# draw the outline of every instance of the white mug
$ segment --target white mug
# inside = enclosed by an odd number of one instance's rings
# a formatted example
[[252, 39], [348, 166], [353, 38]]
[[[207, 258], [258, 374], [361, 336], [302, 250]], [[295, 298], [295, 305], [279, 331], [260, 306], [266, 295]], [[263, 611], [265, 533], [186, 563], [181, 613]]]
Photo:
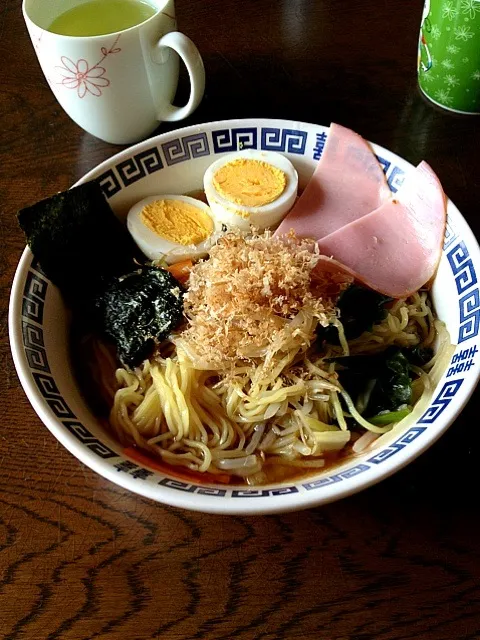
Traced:
[[[191, 40], [176, 30], [174, 0], [148, 0], [157, 10], [154, 15], [138, 25], [118, 32], [95, 36], [66, 36], [53, 33], [48, 30], [53, 21], [62, 13], [80, 4], [86, 0], [23, 0], [23, 15], [42, 70], [57, 100], [69, 116], [83, 129], [106, 142], [117, 144], [130, 144], [145, 138], [157, 128], [160, 122], [181, 120], [191, 114], [202, 100], [205, 84], [205, 73], [201, 56]], [[171, 105], [177, 88], [180, 56], [188, 70], [191, 87], [188, 103], [183, 108]]]

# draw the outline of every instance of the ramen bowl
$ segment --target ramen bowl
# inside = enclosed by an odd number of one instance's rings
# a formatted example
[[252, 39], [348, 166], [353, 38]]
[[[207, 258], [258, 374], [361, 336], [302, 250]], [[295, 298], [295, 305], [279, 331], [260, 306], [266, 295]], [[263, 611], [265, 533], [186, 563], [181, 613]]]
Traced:
[[[181, 480], [131, 459], [123, 453], [123, 448], [104, 427], [84, 398], [76, 377], [71, 355], [69, 312], [57, 288], [49, 282], [27, 247], [19, 263], [12, 288], [9, 315], [10, 339], [14, 361], [22, 385], [35, 411], [52, 434], [76, 457], [91, 469], [120, 486], [157, 501], [186, 509], [223, 514], [255, 514], [284, 512], [322, 505], [352, 494], [376, 483], [403, 467], [429, 447], [455, 420], [471, 395], [479, 378], [480, 293], [477, 278], [480, 268], [480, 251], [474, 236], [458, 209], [448, 201], [448, 218], [441, 260], [431, 293], [437, 316], [446, 323], [455, 351], [434, 391], [430, 403], [414, 423], [381, 439], [381, 443], [346, 459], [342, 463], [296, 480], [258, 487], [204, 484]], [[116, 214], [122, 219], [134, 203], [150, 195], [165, 193], [185, 194], [201, 189], [204, 172], [210, 164], [223, 154], [241, 149], [259, 149], [284, 153], [298, 170], [300, 188], [304, 186], [312, 174], [328, 136], [328, 127], [291, 121], [250, 119], [215, 122], [165, 133], [124, 150], [85, 175], [77, 184], [96, 179]], [[384, 170], [391, 190], [396, 192], [411, 167], [410, 163], [373, 143], [373, 148]]]

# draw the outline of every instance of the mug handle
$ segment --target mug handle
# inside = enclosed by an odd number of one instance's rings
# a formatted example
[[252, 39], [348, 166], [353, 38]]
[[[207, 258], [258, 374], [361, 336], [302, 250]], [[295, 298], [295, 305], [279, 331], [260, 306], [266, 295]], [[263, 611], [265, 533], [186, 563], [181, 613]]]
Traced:
[[157, 117], [162, 121], [176, 121], [184, 119], [192, 113], [198, 106], [203, 96], [205, 88], [205, 71], [202, 59], [198, 50], [194, 43], [186, 36], [183, 33], [176, 31], [166, 33], [158, 42], [155, 48], [159, 51], [165, 47], [171, 48], [177, 53], [184, 63], [188, 71], [190, 83], [190, 96], [186, 105], [182, 107], [177, 107], [171, 104], [167, 105], [163, 108], [164, 112]]

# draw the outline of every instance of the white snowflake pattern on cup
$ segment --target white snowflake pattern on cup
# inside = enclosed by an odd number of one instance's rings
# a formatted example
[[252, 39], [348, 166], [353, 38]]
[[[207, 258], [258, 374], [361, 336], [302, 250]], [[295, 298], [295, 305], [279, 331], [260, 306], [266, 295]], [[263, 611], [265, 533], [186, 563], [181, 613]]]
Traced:
[[451, 44], [446, 47], [447, 52], [453, 55], [457, 54], [460, 50], [460, 48], [453, 44]]
[[441, 66], [448, 70], [450, 70], [454, 68], [454, 65], [451, 59], [447, 58], [441, 62]]
[[450, 94], [449, 89], [439, 89], [435, 94], [438, 101], [443, 104], [449, 106], [452, 102], [453, 98]]
[[442, 17], [447, 19], [452, 20], [457, 17], [458, 13], [458, 12], [456, 8], [453, 3], [454, 2], [446, 2], [444, 6], [442, 8]]
[[438, 40], [441, 37], [442, 33], [440, 29], [437, 25], [432, 25], [431, 30], [431, 36], [434, 40]]
[[474, 34], [470, 26], [466, 26], [460, 25], [462, 26], [459, 26], [454, 29], [455, 39], [460, 41], [464, 41], [465, 42], [473, 38]]
[[447, 84], [449, 88], [450, 87], [454, 87], [459, 85], [460, 83], [458, 77], [452, 74], [447, 74], [444, 79], [445, 84]]
[[460, 6], [463, 14], [467, 14], [470, 18], [474, 19], [477, 13], [480, 13], [480, 2], [477, 0], [461, 0]]

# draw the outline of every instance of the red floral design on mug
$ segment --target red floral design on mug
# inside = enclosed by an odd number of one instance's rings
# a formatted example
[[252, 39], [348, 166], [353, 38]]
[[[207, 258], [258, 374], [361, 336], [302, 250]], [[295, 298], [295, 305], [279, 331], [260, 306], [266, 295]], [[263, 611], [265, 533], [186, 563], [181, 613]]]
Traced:
[[101, 88], [109, 86], [110, 82], [107, 78], [103, 77], [106, 71], [104, 67], [96, 66], [89, 68], [86, 60], [82, 59], [75, 62], [63, 55], [61, 59], [64, 67], [56, 67], [64, 76], [61, 84], [66, 87], [72, 89], [76, 89], [80, 98], [84, 98], [87, 92], [95, 96], [101, 96], [102, 92]]
[[120, 36], [118, 36], [110, 49], [102, 46], [100, 50], [103, 56], [95, 65], [89, 67], [88, 62], [82, 58], [75, 62], [66, 56], [61, 57], [62, 66], [55, 67], [63, 77], [60, 83], [67, 88], [77, 90], [79, 98], [84, 98], [88, 93], [99, 98], [102, 94], [102, 89], [110, 85], [110, 81], [104, 75], [106, 71], [105, 67], [100, 66], [103, 61], [108, 55], [117, 53], [122, 50], [116, 46]]

